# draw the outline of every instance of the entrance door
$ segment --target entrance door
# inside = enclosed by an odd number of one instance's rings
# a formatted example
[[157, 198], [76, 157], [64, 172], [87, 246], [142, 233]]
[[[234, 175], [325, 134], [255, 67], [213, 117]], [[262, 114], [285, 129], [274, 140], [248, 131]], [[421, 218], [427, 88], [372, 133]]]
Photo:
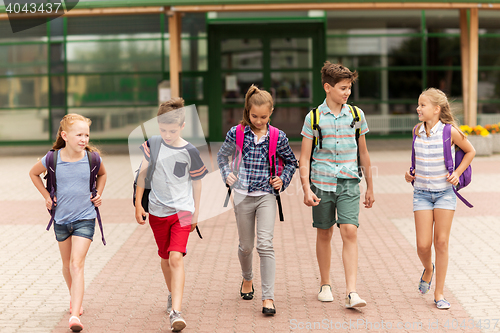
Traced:
[[227, 131], [241, 121], [246, 91], [253, 84], [272, 93], [275, 104], [275, 108], [271, 121], [273, 125], [283, 130], [289, 138], [299, 138], [305, 115], [312, 107], [321, 103], [324, 98], [324, 94], [321, 83], [321, 68], [325, 60], [324, 23], [269, 23], [267, 24], [215, 24], [209, 26], [209, 96], [210, 106], [209, 133], [210, 141], [223, 141]]

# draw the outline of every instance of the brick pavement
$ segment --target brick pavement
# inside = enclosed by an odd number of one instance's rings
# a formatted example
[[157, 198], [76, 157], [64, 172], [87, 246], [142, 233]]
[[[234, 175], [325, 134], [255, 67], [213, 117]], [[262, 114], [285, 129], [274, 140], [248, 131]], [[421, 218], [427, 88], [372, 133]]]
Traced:
[[[432, 301], [432, 293], [422, 296], [416, 289], [422, 269], [416, 254], [411, 195], [411, 187], [403, 181], [403, 175], [408, 165], [409, 151], [377, 151], [373, 150], [372, 163], [378, 172], [375, 180], [376, 202], [371, 210], [362, 208], [360, 214], [358, 292], [369, 304], [361, 310], [345, 310], [343, 306], [345, 284], [341, 259], [341, 241], [338, 231], [334, 233], [332, 272], [334, 303], [321, 303], [316, 300], [319, 281], [319, 273], [315, 257], [315, 232], [311, 225], [310, 209], [303, 205], [298, 176], [282, 197], [286, 222], [276, 222], [274, 242], [277, 262], [276, 293], [277, 316], [271, 318], [262, 316], [260, 297], [251, 301], [242, 301], [238, 294], [241, 278], [237, 254], [237, 233], [232, 210], [200, 223], [204, 239], [199, 240], [194, 233], [188, 242], [188, 254], [185, 258], [186, 280], [183, 310], [188, 325], [184, 332], [267, 332], [324, 331], [328, 328], [340, 332], [388, 331], [417, 332], [481, 332], [478, 328], [467, 328], [482, 319], [483, 332], [500, 331], [500, 322], [494, 329], [485, 329], [486, 319], [500, 319], [499, 251], [500, 219], [495, 209], [498, 192], [500, 157], [476, 158], [473, 163], [474, 181], [463, 193], [476, 206], [472, 211], [459, 203], [450, 240], [450, 263], [445, 292], [453, 307], [447, 311], [437, 310]], [[86, 332], [169, 332], [168, 317], [165, 312], [167, 294], [150, 226], [138, 226], [134, 221], [130, 199], [132, 174], [129, 159], [124, 155], [110, 155], [103, 158], [109, 174], [102, 210], [108, 244], [105, 248], [100, 242], [98, 231], [90, 250], [86, 266], [86, 290], [82, 320]], [[5, 217], [0, 223], [0, 261], [3, 271], [0, 277], [0, 332], [67, 332], [68, 312], [68, 296], [60, 271], [60, 260], [53, 234], [43, 229], [48, 218], [41, 199], [29, 180], [27, 172], [36, 159], [35, 155], [1, 158], [0, 172], [12, 175], [7, 182], [14, 190], [0, 193], [0, 206]], [[260, 279], [258, 255], [254, 254], [255, 294], [260, 296]], [[315, 330], [300, 329], [303, 325], [317, 325]]]

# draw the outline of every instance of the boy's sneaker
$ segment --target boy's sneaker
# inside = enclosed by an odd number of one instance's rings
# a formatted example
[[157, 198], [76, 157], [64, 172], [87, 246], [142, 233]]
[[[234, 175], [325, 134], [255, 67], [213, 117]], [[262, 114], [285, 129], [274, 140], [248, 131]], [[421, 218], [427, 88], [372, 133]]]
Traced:
[[318, 300], [324, 302], [331, 302], [333, 301], [333, 297], [331, 289], [331, 286], [327, 284], [323, 285], [322, 285], [318, 294]]
[[169, 315], [170, 319], [171, 327], [172, 331], [176, 332], [180, 331], [186, 327], [186, 323], [182, 316], [181, 312], [180, 311], [172, 310]]
[[359, 296], [356, 292], [351, 292], [346, 296], [346, 300], [345, 307], [347, 308], [362, 307], [366, 306], [367, 302], [362, 299]]
[[167, 308], [167, 312], [169, 315], [172, 310], [172, 297], [170, 292], [168, 296]]

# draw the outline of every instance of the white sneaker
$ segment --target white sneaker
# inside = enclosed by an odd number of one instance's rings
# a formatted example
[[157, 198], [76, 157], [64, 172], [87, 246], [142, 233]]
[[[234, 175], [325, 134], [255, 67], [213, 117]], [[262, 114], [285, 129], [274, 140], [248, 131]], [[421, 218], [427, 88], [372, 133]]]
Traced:
[[350, 292], [346, 297], [346, 301], [345, 306], [346, 308], [363, 307], [367, 304], [365, 300], [361, 299], [357, 293], [358, 292]]
[[170, 316], [171, 329], [174, 333], [180, 331], [186, 327], [186, 323], [182, 316], [181, 312], [180, 311], [172, 310], [170, 313], [169, 318]]
[[331, 286], [327, 284], [323, 285], [322, 285], [318, 294], [318, 300], [324, 302], [331, 302], [333, 301], [333, 297], [331, 289]]

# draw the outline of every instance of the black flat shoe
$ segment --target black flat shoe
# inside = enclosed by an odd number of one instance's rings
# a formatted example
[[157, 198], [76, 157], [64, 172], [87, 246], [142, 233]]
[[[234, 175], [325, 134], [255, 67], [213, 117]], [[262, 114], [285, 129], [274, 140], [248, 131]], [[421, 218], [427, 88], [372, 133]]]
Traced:
[[252, 300], [254, 296], [254, 291], [253, 282], [252, 285], [252, 291], [247, 293], [243, 293], [242, 291], [243, 283], [244, 282], [243, 280], [240, 289], [240, 295], [242, 299], [247, 300]]
[[269, 308], [265, 307], [262, 308], [262, 313], [269, 316], [272, 316], [276, 314], [276, 309], [273, 301], [273, 308]]

